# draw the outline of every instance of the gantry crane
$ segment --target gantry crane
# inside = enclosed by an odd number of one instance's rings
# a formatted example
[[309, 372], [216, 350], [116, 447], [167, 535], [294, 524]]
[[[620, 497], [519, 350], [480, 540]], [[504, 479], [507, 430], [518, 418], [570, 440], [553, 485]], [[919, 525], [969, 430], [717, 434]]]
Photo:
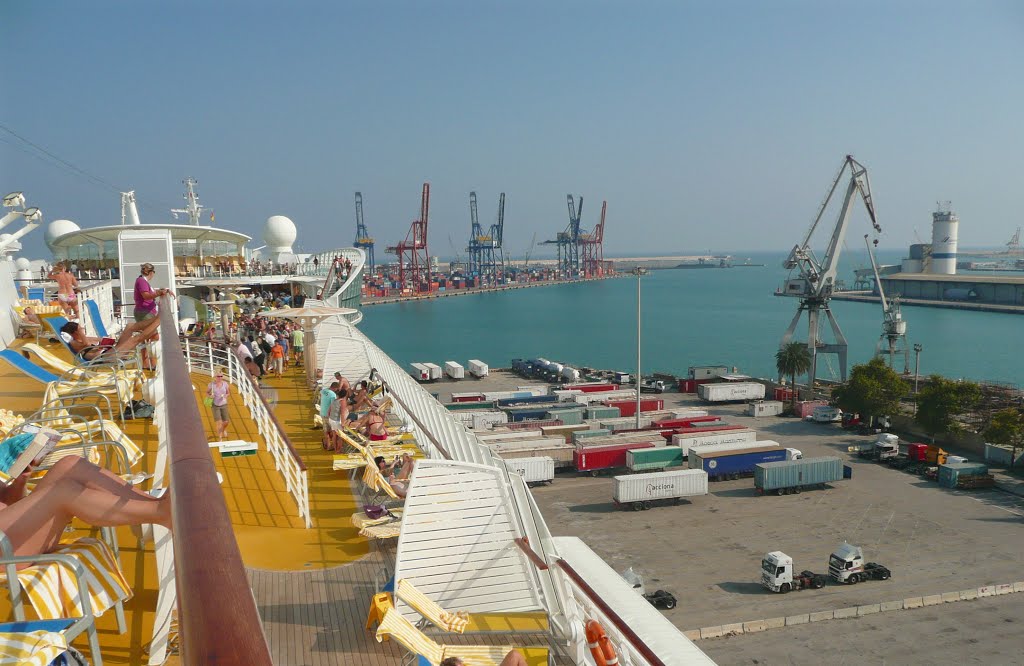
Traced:
[[[896, 354], [902, 354], [904, 362], [903, 373], [909, 375], [909, 347], [906, 336], [907, 324], [902, 318], [899, 296], [895, 296], [891, 299], [887, 299], [879, 274], [877, 264], [869, 237], [865, 235], [864, 237], [881, 302], [883, 311], [883, 330], [876, 347], [876, 356], [882, 356], [884, 352], [888, 357], [888, 364], [890, 368], [894, 368]], [[877, 247], [878, 242], [876, 238], [873, 243]], [[886, 347], [883, 353], [883, 341]]]
[[[783, 264], [784, 269], [799, 271], [799, 278], [787, 279], [783, 289], [776, 294], [800, 299], [799, 307], [781, 341], [782, 346], [791, 342], [798, 324], [804, 312], [808, 313], [808, 337], [807, 344], [812, 359], [808, 374], [808, 387], [813, 388], [817, 373], [817, 358], [819, 354], [837, 354], [841, 380], [845, 382], [847, 375], [847, 342], [830, 308], [830, 301], [834, 290], [839, 260], [855, 196], [859, 192], [876, 233], [882, 230], [877, 221], [866, 167], [847, 154], [809, 230], [801, 243], [795, 246]], [[819, 259], [810, 247], [810, 241], [842, 179], [849, 169], [849, 180], [838, 218], [823, 256]], [[823, 312], [828, 320], [835, 338], [835, 343], [824, 343], [821, 338], [820, 319]]]
[[557, 268], [564, 279], [575, 279], [579, 277], [580, 271], [580, 222], [583, 206], [583, 199], [581, 195], [577, 206], [571, 193], [567, 197], [569, 217], [569, 224], [563, 232], [559, 232], [554, 240], [544, 241], [544, 244], [556, 244], [558, 253]]
[[374, 239], [370, 237], [364, 222], [363, 211], [363, 201], [361, 192], [355, 192], [355, 199], [356, 225], [356, 237], [354, 243], [355, 247], [363, 249], [366, 254], [367, 258], [368, 271], [367, 275], [372, 275], [375, 267], [374, 250]]
[[470, 192], [471, 234], [467, 250], [469, 257], [469, 273], [480, 276], [481, 284], [497, 284], [504, 271], [504, 261], [502, 249], [504, 215], [505, 193], [500, 194], [498, 207], [497, 222], [489, 227], [488, 233], [484, 233], [482, 226], [479, 222], [476, 192]]
[[405, 240], [394, 246], [386, 248], [386, 252], [397, 255], [399, 266], [399, 280], [403, 288], [410, 283], [416, 291], [428, 291], [431, 283], [430, 276], [430, 264], [427, 243], [427, 238], [430, 188], [429, 183], [424, 183], [421, 198], [421, 207], [419, 219], [413, 221]]
[[607, 201], [603, 201], [599, 223], [592, 233], [580, 233], [579, 242], [581, 253], [581, 261], [584, 276], [589, 278], [603, 275], [603, 238], [607, 206]]

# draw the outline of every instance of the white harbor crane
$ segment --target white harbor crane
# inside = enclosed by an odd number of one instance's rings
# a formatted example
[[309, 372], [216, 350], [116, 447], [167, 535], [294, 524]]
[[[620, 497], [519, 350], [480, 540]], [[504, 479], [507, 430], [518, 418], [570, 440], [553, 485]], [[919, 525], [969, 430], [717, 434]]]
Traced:
[[[909, 347], [906, 336], [907, 322], [902, 319], [899, 296], [895, 296], [890, 299], [886, 297], [879, 273], [871, 242], [867, 233], [864, 237], [875, 278], [875, 282], [881, 301], [883, 312], [883, 330], [876, 347], [876, 356], [887, 355], [889, 368], [895, 368], [895, 358], [898, 354], [903, 356], [903, 374], [909, 374]], [[876, 238], [873, 243], [877, 247], [878, 242]], [[883, 342], [886, 348], [883, 353]]]
[[[812, 360], [808, 375], [808, 386], [813, 388], [817, 373], [817, 358], [819, 354], [837, 354], [841, 381], [847, 379], [847, 342], [830, 308], [830, 302], [835, 286], [839, 259], [856, 192], [860, 194], [876, 232], [882, 231], [877, 222], [866, 168], [851, 156], [847, 155], [801, 244], [795, 246], [782, 266], [789, 270], [799, 269], [799, 277], [786, 280], [784, 287], [777, 295], [799, 298], [800, 303], [796, 313], [782, 339], [781, 347], [791, 342], [804, 312], [808, 314], [808, 335], [807, 344]], [[810, 241], [842, 179], [849, 170], [849, 181], [836, 224], [824, 253], [819, 260], [810, 246]], [[825, 343], [821, 338], [821, 314], [828, 319], [835, 339], [834, 343]]]

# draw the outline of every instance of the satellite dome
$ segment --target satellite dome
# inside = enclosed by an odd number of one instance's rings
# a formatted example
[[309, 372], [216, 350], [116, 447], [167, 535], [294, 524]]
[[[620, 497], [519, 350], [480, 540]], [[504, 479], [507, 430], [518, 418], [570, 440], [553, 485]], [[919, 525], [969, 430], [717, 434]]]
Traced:
[[72, 221], [65, 219], [57, 219], [48, 224], [44, 232], [44, 241], [51, 252], [55, 251], [53, 243], [58, 237], [68, 233], [80, 230], [80, 227]]
[[292, 246], [297, 236], [296, 226], [287, 216], [275, 215], [270, 217], [264, 225], [263, 239], [267, 247], [268, 254], [274, 255], [285, 252], [292, 253]]
[[21, 257], [15, 260], [15, 265], [18, 270], [31, 270], [31, 265], [30, 260], [24, 257]]

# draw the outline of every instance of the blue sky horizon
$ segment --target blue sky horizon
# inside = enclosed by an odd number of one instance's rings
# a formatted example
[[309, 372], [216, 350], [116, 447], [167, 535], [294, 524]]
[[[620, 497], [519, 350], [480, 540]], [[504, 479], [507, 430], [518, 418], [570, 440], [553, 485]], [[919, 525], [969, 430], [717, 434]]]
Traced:
[[[119, 223], [119, 190], [136, 190], [143, 222], [172, 222], [168, 208], [181, 206], [182, 178], [196, 177], [202, 202], [216, 211], [216, 224], [258, 237], [269, 215], [287, 215], [299, 226], [298, 250], [350, 245], [355, 234], [353, 192], [362, 191], [367, 224], [381, 259], [384, 247], [403, 239], [418, 210], [421, 184], [432, 184], [430, 238], [432, 255], [463, 254], [469, 231], [468, 192], [477, 191], [482, 224], [494, 222], [498, 192], [506, 192], [506, 255], [521, 259], [532, 242], [551, 238], [567, 224], [565, 193], [584, 196], [583, 227], [595, 226], [602, 199], [609, 201], [605, 251], [608, 256], [785, 251], [802, 237], [847, 152], [868, 166], [886, 250], [930, 238], [930, 212], [945, 199], [961, 217], [961, 246], [1001, 247], [1023, 221], [1017, 195], [1024, 151], [1019, 109], [1024, 107], [1024, 4], [1012, 2], [859, 2], [775, 2], [387, 2], [29, 2], [9, 0], [0, 9], [8, 32], [0, 46], [8, 98], [0, 111], [0, 188], [23, 191], [48, 222], [63, 217], [84, 226]], [[846, 242], [854, 249], [870, 228], [859, 206]], [[47, 255], [39, 230], [24, 239], [28, 256]], [[48, 157], [15, 134], [60, 158]], [[551, 255], [538, 245], [532, 256]]]

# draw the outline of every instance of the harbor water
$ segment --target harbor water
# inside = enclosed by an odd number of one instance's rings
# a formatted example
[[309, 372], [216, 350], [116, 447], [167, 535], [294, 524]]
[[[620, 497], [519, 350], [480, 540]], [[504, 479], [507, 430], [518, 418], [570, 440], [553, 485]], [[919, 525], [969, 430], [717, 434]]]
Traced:
[[[636, 278], [631, 276], [620, 279], [367, 307], [361, 328], [399, 363], [459, 361], [477, 357], [494, 367], [507, 367], [513, 358], [543, 357], [575, 365], [631, 371], [636, 365]], [[798, 300], [773, 295], [789, 272], [781, 268], [783, 256], [778, 253], [742, 256], [765, 266], [691, 270], [656, 270], [642, 277], [642, 356], [644, 372], [658, 371], [684, 375], [689, 365], [721, 363], [758, 377], [775, 377], [774, 355], [783, 333], [795, 313]], [[1019, 315], [903, 306], [910, 344], [921, 344], [920, 373], [971, 379], [1020, 383], [1024, 375], [1024, 358], [1019, 348], [1024, 319]], [[882, 316], [880, 304], [833, 301], [832, 307], [850, 346], [850, 365], [871, 359], [881, 332]], [[819, 358], [819, 376], [839, 378], [834, 356]], [[858, 257], [854, 257], [838, 276], [851, 284]], [[806, 339], [806, 317], [797, 330], [797, 339]], [[895, 255], [881, 257], [885, 262], [899, 259]], [[914, 371], [914, 355], [911, 351], [910, 370]]]

